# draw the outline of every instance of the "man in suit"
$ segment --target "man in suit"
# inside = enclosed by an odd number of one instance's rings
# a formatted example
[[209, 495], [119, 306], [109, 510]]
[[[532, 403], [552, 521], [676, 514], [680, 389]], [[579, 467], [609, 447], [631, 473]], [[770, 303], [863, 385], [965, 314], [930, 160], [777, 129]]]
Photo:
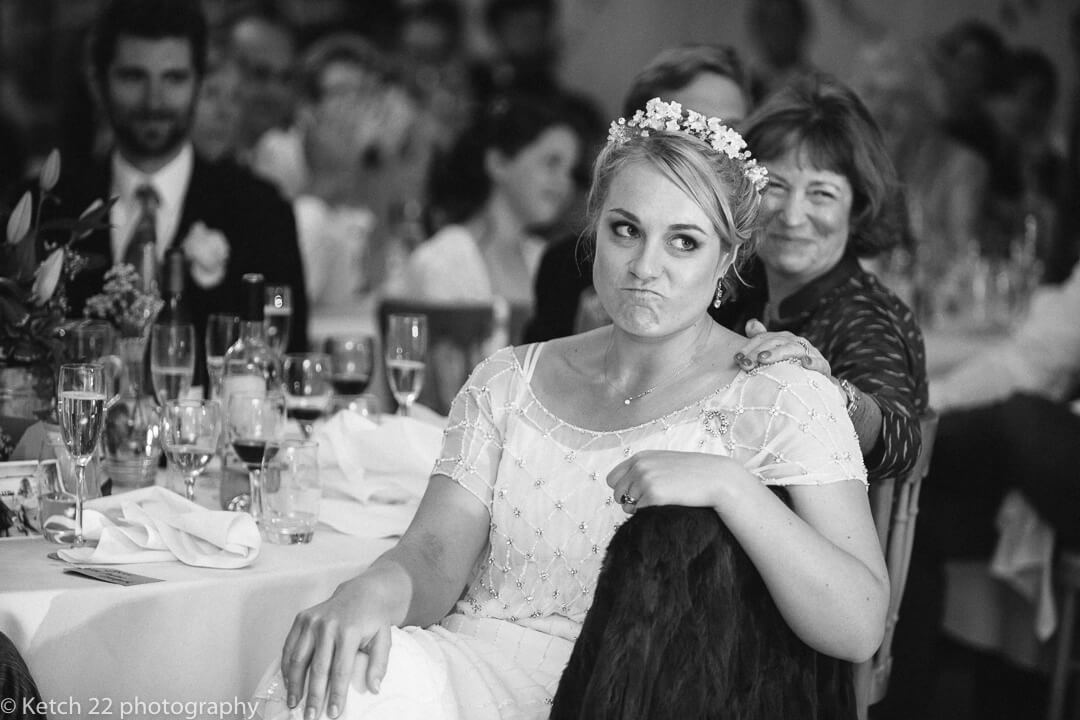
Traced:
[[63, 204], [58, 213], [66, 218], [76, 215], [95, 198], [117, 197], [110, 211], [110, 229], [93, 233], [73, 246], [86, 264], [67, 286], [71, 315], [81, 316], [87, 297], [102, 291], [104, 271], [126, 258], [135, 228], [146, 209], [142, 199], [151, 187], [158, 265], [171, 247], [183, 247], [189, 268], [184, 298], [201, 344], [207, 316], [213, 312], [241, 311], [243, 300], [240, 277], [247, 272], [262, 272], [268, 284], [289, 284], [292, 289], [294, 308], [289, 350], [307, 349], [307, 300], [292, 208], [271, 186], [232, 163], [208, 163], [195, 153], [190, 137], [194, 109], [205, 66], [207, 24], [197, 0], [109, 0], [97, 20], [91, 37], [92, 85], [115, 141], [106, 163], [65, 169], [55, 193]]

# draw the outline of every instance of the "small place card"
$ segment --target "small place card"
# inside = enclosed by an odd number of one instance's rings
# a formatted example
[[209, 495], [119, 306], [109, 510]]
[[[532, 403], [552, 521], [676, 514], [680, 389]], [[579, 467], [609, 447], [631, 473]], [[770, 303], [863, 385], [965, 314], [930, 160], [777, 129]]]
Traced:
[[126, 586], [158, 582], [163, 580], [132, 573], [109, 567], [97, 567], [74, 566], [64, 569], [64, 573], [76, 574], [102, 581]]

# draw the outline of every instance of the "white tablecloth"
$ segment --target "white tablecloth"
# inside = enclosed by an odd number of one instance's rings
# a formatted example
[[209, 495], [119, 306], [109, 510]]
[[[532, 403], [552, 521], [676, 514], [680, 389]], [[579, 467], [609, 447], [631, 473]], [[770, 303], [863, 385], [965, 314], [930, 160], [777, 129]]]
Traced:
[[[339, 583], [356, 575], [394, 542], [344, 536], [320, 526], [311, 544], [290, 546], [264, 545], [261, 555], [251, 567], [239, 570], [212, 570], [186, 566], [176, 562], [121, 566], [123, 570], [161, 579], [165, 582], [124, 587], [61, 572], [66, 564], [45, 557], [58, 547], [41, 538], [0, 541], [0, 627], [23, 653], [45, 701], [54, 703], [51, 719], [88, 717], [94, 712], [104, 718], [130, 718], [219, 718], [218, 707], [195, 704], [248, 702], [262, 673], [277, 659], [295, 613], [325, 599]], [[167, 713], [159, 703], [173, 703]], [[226, 717], [243, 717], [242, 711]]]

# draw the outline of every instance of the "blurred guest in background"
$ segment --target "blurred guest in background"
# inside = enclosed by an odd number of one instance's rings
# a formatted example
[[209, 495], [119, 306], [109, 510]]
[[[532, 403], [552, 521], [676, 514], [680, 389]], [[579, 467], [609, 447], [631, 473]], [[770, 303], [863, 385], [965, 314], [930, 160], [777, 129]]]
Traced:
[[533, 306], [532, 285], [544, 243], [534, 233], [534, 229], [551, 223], [565, 209], [573, 188], [572, 173], [581, 151], [581, 141], [568, 114], [558, 105], [521, 96], [496, 100], [463, 134], [449, 152], [436, 159], [432, 169], [429, 194], [433, 217], [441, 229], [414, 251], [407, 264], [402, 291], [407, 296], [439, 301], [482, 301], [501, 296], [512, 305]]
[[[731, 47], [707, 44], [687, 44], [663, 50], [642, 69], [633, 81], [623, 104], [623, 116], [629, 117], [654, 97], [681, 103], [684, 107], [735, 125], [746, 115], [750, 106], [750, 96], [742, 63]], [[535, 312], [526, 329], [526, 340], [531, 342], [567, 336], [602, 324], [607, 319], [600, 310], [592, 286], [592, 257], [579, 250], [580, 230], [575, 230], [546, 249], [540, 263], [535, 284]]]
[[[878, 709], [881, 719], [927, 718], [940, 666], [940, 638], [945, 590], [944, 563], [956, 559], [990, 560], [1002, 531], [997, 518], [1005, 495], [1017, 490], [1041, 522], [1051, 527], [1057, 546], [1080, 546], [1080, 487], [1070, 469], [1080, 466], [1080, 418], [1070, 405], [1080, 387], [1080, 266], [1075, 267], [1068, 280], [1059, 286], [1043, 286], [1036, 292], [1027, 315], [1007, 339], [970, 357], [930, 386], [931, 405], [941, 413], [929, 474], [920, 494], [918, 527], [893, 652], [894, 662], [889, 693]], [[976, 686], [974, 693], [992, 696], [987, 686]]]
[[197, 0], [110, 0], [97, 19], [92, 39], [93, 74], [116, 143], [106, 163], [65, 167], [55, 193], [63, 203], [55, 210], [60, 217], [75, 217], [96, 198], [117, 196], [110, 215], [111, 229], [94, 232], [77, 246], [87, 264], [67, 286], [72, 315], [80, 316], [87, 297], [102, 290], [104, 273], [112, 264], [125, 261], [135, 226], [146, 213], [153, 219], [159, 263], [170, 247], [183, 247], [190, 270], [184, 298], [201, 339], [203, 322], [211, 312], [238, 311], [244, 306], [240, 276], [250, 272], [263, 272], [268, 282], [291, 285], [295, 299], [290, 348], [307, 349], [307, 305], [293, 212], [272, 187], [232, 164], [209, 163], [195, 153], [190, 136], [200, 82], [205, 69], [207, 36], [206, 23]]
[[808, 58], [808, 45], [813, 24], [810, 9], [803, 0], [757, 0], [749, 4], [748, 26], [750, 39], [755, 49], [755, 63], [751, 66], [750, 79], [751, 94], [754, 102], [759, 102], [776, 89], [814, 69]]
[[228, 30], [227, 53], [239, 72], [239, 94], [240, 116], [236, 154], [241, 163], [248, 163], [260, 140], [268, 130], [287, 127], [291, 122], [295, 103], [294, 66], [296, 55], [296, 45], [291, 26], [281, 17], [265, 9], [257, 9], [234, 18]]
[[234, 159], [237, 147], [240, 119], [239, 93], [240, 75], [236, 65], [225, 58], [223, 49], [210, 47], [206, 71], [201, 83], [192, 128], [192, 140], [196, 150], [202, 157], [212, 161]]
[[913, 467], [921, 444], [919, 416], [927, 410], [927, 382], [922, 334], [910, 309], [859, 264], [859, 259], [893, 248], [900, 240], [904, 210], [896, 174], [874, 120], [855, 93], [831, 77], [816, 75], [803, 77], [775, 92], [746, 119], [743, 128], [749, 149], [770, 172], [761, 207], [765, 235], [732, 300], [719, 303], [712, 315], [722, 324], [751, 338], [736, 358], [745, 369], [794, 357], [829, 376], [845, 395], [871, 482], [905, 476]]
[[983, 157], [948, 134], [942, 124], [942, 92], [934, 83], [929, 61], [918, 50], [891, 40], [871, 46], [859, 55], [852, 83], [881, 129], [884, 142], [905, 190], [910, 228], [910, 241], [883, 258], [880, 276], [894, 292], [901, 293], [905, 281], [916, 286], [907, 299], [916, 299], [925, 319], [934, 313], [933, 298], [943, 299], [950, 279], [958, 274], [958, 264], [967, 261], [970, 246], [977, 244], [980, 218], [986, 203], [989, 165]]

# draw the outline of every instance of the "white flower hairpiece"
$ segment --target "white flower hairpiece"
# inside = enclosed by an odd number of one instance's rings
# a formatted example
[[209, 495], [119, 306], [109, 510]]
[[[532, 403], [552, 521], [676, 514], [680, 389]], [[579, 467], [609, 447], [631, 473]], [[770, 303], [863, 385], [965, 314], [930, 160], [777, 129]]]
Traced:
[[639, 109], [630, 119], [620, 118], [611, 124], [608, 136], [608, 143], [623, 144], [635, 136], [647, 137], [651, 131], [682, 132], [699, 138], [715, 150], [740, 163], [744, 174], [759, 192], [767, 185], [767, 169], [759, 164], [750, 154], [745, 141], [739, 133], [715, 117], [708, 117], [689, 109], [684, 111], [680, 103], [663, 101], [657, 97], [648, 101], [644, 111]]

